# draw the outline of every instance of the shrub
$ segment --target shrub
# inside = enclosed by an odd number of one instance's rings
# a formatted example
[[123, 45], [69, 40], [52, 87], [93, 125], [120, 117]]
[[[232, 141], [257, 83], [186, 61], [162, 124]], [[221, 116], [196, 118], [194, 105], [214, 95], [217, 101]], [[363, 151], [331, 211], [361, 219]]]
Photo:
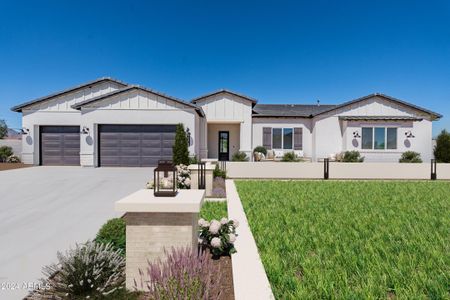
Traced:
[[399, 160], [400, 163], [422, 163], [422, 160], [419, 153], [412, 151], [408, 151], [404, 152]]
[[8, 158], [9, 157], [13, 155], [13, 152], [12, 147], [8, 146], [1, 146], [0, 149], [0, 161], [2, 162], [6, 162]]
[[198, 156], [193, 156], [189, 158], [189, 164], [197, 164], [201, 161], [196, 157]]
[[12, 155], [8, 157], [6, 161], [8, 163], [20, 163], [21, 161], [19, 157], [14, 155]]
[[190, 172], [187, 165], [183, 165], [181, 164], [176, 166], [178, 175], [178, 188], [183, 189], [190, 189], [191, 185]]
[[359, 151], [355, 151], [357, 150], [353, 151], [346, 151], [343, 156], [342, 158], [342, 162], [362, 162], [364, 161], [364, 157], [361, 157]]
[[43, 272], [46, 278], [42, 279], [42, 286], [44, 287], [33, 292], [30, 299], [78, 299], [82, 298], [105, 299], [119, 289], [122, 289], [125, 281], [125, 276], [124, 272], [125, 264], [125, 258], [121, 256], [120, 250], [113, 250], [112, 244], [105, 244], [93, 242], [87, 242], [86, 244], [80, 245], [77, 244], [75, 248], [63, 253], [57, 252], [58, 263], [44, 267]]
[[120, 250], [123, 255], [125, 254], [126, 246], [126, 225], [125, 221], [121, 218], [114, 218], [109, 220], [101, 227], [96, 236], [95, 241], [99, 243], [107, 244], [111, 244], [114, 250]]
[[444, 129], [438, 136], [436, 141], [436, 145], [434, 149], [434, 156], [437, 162], [446, 163], [450, 163], [450, 133], [448, 132]]
[[267, 149], [265, 147], [261, 146], [256, 146], [258, 147], [255, 147], [253, 151], [254, 153], [256, 152], [263, 153], [265, 157], [266, 155], [267, 157]]
[[0, 139], [4, 139], [3, 138], [8, 136], [8, 127], [5, 121], [6, 120], [0, 120]]
[[204, 246], [208, 247], [214, 256], [229, 255], [236, 252], [236, 250], [234, 247], [234, 243], [236, 239], [236, 229], [238, 226], [238, 222], [235, 220], [228, 220], [227, 218], [223, 218], [219, 221], [214, 219], [209, 222], [203, 219], [198, 220], [199, 230], [199, 243]]
[[212, 295], [210, 291], [219, 290], [218, 284], [221, 278], [220, 268], [213, 265], [211, 260], [205, 251], [201, 252], [194, 251], [189, 247], [176, 249], [172, 248], [170, 252], [165, 251], [166, 257], [165, 262], [160, 259], [153, 263], [149, 262], [146, 270], [140, 270], [140, 279], [139, 286], [135, 279], [135, 287], [145, 288], [149, 290], [149, 295], [148, 299], [216, 299], [221, 295]]
[[246, 153], [239, 151], [234, 154], [233, 153], [232, 160], [232, 161], [239, 162], [244, 162], [249, 160], [249, 159], [246, 154]]
[[188, 165], [189, 163], [189, 157], [188, 142], [185, 130], [184, 129], [184, 125], [180, 123], [176, 126], [176, 130], [175, 141], [173, 148], [173, 163], [176, 165], [182, 164], [184, 165]]
[[220, 169], [218, 164], [216, 164], [215, 169], [213, 171], [213, 177], [215, 178], [217, 177], [224, 178], [225, 180], [226, 176], [226, 171]]
[[299, 160], [295, 154], [294, 152], [288, 152], [284, 153], [284, 154], [281, 160], [281, 161], [286, 162], [298, 162]]

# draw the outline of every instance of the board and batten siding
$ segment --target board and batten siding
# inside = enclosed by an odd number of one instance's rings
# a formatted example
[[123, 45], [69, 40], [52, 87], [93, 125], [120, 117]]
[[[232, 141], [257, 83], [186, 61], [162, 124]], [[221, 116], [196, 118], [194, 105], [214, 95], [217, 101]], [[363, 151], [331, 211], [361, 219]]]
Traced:
[[98, 124], [133, 124], [140, 125], [153, 124], [170, 125], [183, 123], [185, 128], [189, 128], [191, 135], [191, 144], [189, 148], [190, 153], [194, 154], [198, 148], [197, 130], [199, 130], [198, 121], [199, 117], [194, 108], [161, 96], [149, 92], [138, 90], [132, 90], [128, 92], [112, 96], [85, 106], [81, 110], [81, 125], [89, 128], [90, 134], [87, 136], [82, 136], [81, 151], [81, 165], [86, 166], [98, 166], [98, 160], [97, 146]]
[[[419, 110], [387, 100], [379, 96], [375, 96], [360, 102], [355, 103], [313, 118], [313, 160], [329, 157], [331, 155], [350, 150], [359, 150], [367, 162], [374, 161], [393, 162], [397, 161], [403, 151], [415, 151], [420, 153], [424, 162], [432, 158], [432, 128], [430, 116]], [[393, 121], [361, 122], [352, 122], [339, 120], [339, 116], [408, 116], [425, 118], [421, 121], [414, 122], [410, 121], [394, 122], [398, 125], [397, 142], [398, 150], [365, 150], [361, 149], [361, 138], [357, 139], [358, 145], [354, 146], [353, 131], [358, 130], [361, 136], [361, 127], [384, 127], [393, 125]], [[405, 146], [404, 132], [410, 129], [416, 137], [413, 139], [409, 139], [411, 143], [410, 148]]]
[[[272, 136], [272, 128], [290, 128], [294, 129], [294, 145], [293, 143], [294, 150], [299, 150], [302, 148], [305, 157], [311, 157], [312, 153], [312, 138], [311, 119], [305, 118], [253, 118], [253, 140], [252, 138], [253, 148], [261, 145], [271, 150]], [[299, 138], [301, 135], [301, 142], [299, 142]], [[287, 153], [290, 150], [286, 150]]]
[[[240, 124], [239, 151], [245, 152], [251, 158], [252, 146], [252, 102], [247, 99], [225, 92], [222, 93], [216, 94], [202, 99], [196, 102], [196, 105], [202, 108], [206, 116], [207, 122], [216, 123], [222, 123], [224, 124], [229, 123]], [[209, 152], [208, 148], [208, 157], [210, 157]]]

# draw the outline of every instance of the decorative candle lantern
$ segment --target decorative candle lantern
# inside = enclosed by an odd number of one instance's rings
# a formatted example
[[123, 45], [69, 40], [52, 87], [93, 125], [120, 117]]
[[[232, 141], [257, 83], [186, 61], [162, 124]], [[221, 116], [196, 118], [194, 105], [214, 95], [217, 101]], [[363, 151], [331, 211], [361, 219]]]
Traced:
[[170, 160], [160, 160], [157, 167], [154, 170], [154, 195], [158, 197], [175, 197], [178, 191], [177, 188], [177, 170], [172, 161]]

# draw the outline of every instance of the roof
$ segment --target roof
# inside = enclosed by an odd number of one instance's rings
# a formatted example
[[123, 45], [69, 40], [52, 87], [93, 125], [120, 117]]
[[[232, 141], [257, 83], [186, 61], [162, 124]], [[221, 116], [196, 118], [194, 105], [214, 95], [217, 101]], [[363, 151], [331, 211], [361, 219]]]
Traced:
[[23, 108], [35, 104], [66, 94], [77, 91], [78, 90], [104, 82], [108, 81], [117, 83], [120, 85], [124, 86], [128, 86], [129, 85], [121, 81], [108, 77], [103, 77], [92, 81], [76, 86], [42, 97], [23, 103], [18, 105], [11, 108], [11, 110], [17, 112], [21, 112]]
[[379, 120], [388, 121], [403, 121], [407, 120], [414, 121], [419, 121], [423, 120], [423, 118], [408, 116], [339, 116], [340, 121], [341, 120], [350, 121], [375, 121]]
[[256, 104], [253, 109], [253, 117], [302, 117], [309, 118], [314, 116], [324, 111], [327, 111], [337, 106], [335, 105], [313, 105], [291, 104]]
[[257, 102], [257, 100], [251, 97], [241, 94], [229, 90], [223, 89], [220, 90], [206, 94], [202, 96], [192, 99], [191, 102], [195, 104], [197, 102], [205, 98], [222, 93], [226, 93], [234, 95], [245, 99], [251, 101], [254, 106]]
[[345, 102], [327, 110], [319, 113], [320, 114], [322, 114], [328, 112], [353, 104], [369, 99], [376, 96], [382, 97], [390, 101], [421, 111], [431, 115], [436, 119], [438, 119], [442, 117], [442, 115], [438, 113], [429, 110], [410, 103], [390, 96], [380, 93], [374, 93], [366, 96], [362, 97], [349, 101]]
[[134, 90], [140, 90], [154, 94], [171, 100], [182, 104], [195, 109], [198, 114], [203, 117], [205, 116], [203, 110], [199, 107], [193, 104], [171, 96], [137, 85], [131, 85], [120, 89], [89, 99], [72, 105], [72, 108], [79, 110], [83, 107], [82, 106], [90, 104], [110, 97], [128, 92]]

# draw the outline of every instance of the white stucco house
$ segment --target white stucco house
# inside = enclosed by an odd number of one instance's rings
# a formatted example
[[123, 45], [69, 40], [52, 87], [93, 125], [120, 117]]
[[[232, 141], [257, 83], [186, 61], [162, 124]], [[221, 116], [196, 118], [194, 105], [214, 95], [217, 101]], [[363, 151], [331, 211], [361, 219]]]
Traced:
[[216, 158], [228, 161], [236, 151], [243, 151], [250, 157], [255, 146], [264, 146], [278, 152], [297, 151], [314, 161], [348, 150], [358, 150], [369, 161], [397, 161], [402, 153], [409, 150], [419, 152], [425, 162], [432, 158], [432, 122], [441, 118], [440, 114], [383, 94], [372, 94], [337, 105], [273, 104], [259, 104], [253, 98], [226, 90], [210, 93], [187, 102], [147, 88], [129, 84], [110, 78], [102, 78], [15, 106], [11, 110], [22, 113], [23, 136], [22, 157], [24, 163], [38, 165], [125, 166], [155, 166], [159, 159], [171, 159], [176, 123], [183, 123], [190, 135], [189, 153], [200, 158]]

